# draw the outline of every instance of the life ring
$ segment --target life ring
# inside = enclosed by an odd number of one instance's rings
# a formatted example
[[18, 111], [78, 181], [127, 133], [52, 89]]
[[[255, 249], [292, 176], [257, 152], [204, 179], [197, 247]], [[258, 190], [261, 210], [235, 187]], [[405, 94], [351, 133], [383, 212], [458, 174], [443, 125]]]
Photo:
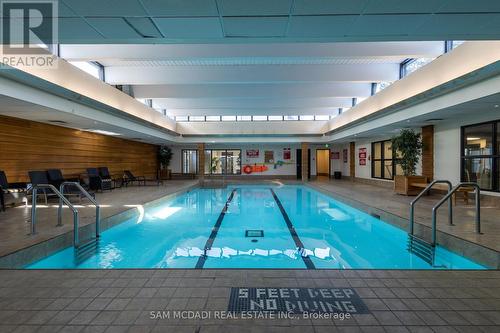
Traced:
[[252, 172], [253, 171], [251, 166], [250, 165], [246, 165], [245, 167], [244, 165], [243, 172], [247, 174], [251, 174]]

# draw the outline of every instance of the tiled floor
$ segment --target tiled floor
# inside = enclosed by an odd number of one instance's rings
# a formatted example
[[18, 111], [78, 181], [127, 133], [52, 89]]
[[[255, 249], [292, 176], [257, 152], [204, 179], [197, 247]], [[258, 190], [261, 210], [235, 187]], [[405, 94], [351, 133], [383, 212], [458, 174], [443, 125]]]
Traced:
[[[500, 271], [434, 271], [304, 270], [84, 270], [80, 271], [0, 271], [0, 332], [195, 332], [472, 332], [500, 332]], [[369, 314], [357, 315], [345, 320], [321, 319], [229, 319], [225, 320], [213, 318], [215, 311], [227, 310], [230, 286], [250, 287], [351, 287], [355, 289], [369, 309]], [[170, 311], [174, 310], [211, 311], [212, 318], [203, 320], [196, 319], [150, 318], [150, 311]]]
[[[475, 229], [474, 216], [475, 212], [474, 205], [474, 200], [470, 200], [469, 205], [466, 207], [460, 199], [457, 200], [457, 206], [454, 206], [454, 226], [448, 224], [446, 204], [440, 208], [438, 216], [438, 230], [453, 235], [471, 242], [480, 244], [493, 250], [500, 251], [500, 207], [491, 200], [483, 197], [481, 205], [481, 228], [482, 234], [476, 234]], [[409, 204], [415, 197], [402, 196], [394, 193], [393, 189], [357, 182], [353, 182], [346, 180], [323, 180], [310, 182], [312, 186], [322, 189], [337, 195], [340, 195], [350, 200], [354, 200], [404, 218], [409, 219]], [[424, 196], [416, 206], [415, 217], [416, 222], [430, 226], [431, 224], [431, 212], [432, 208], [443, 195], [435, 194], [437, 195]]]
[[[61, 227], [56, 227], [57, 221], [57, 204], [50, 200], [48, 207], [40, 203], [38, 204], [37, 227], [37, 235], [30, 235], [30, 228], [31, 206], [21, 206], [13, 208], [9, 208], [4, 212], [0, 212], [0, 257], [18, 250], [62, 234], [72, 230], [73, 226], [72, 216], [67, 208], [64, 209], [64, 225]], [[176, 181], [167, 181], [162, 185], [158, 186], [154, 185], [150, 186], [132, 186], [125, 188], [118, 188], [110, 192], [100, 193], [96, 193], [96, 198], [101, 206], [101, 217], [102, 219], [154, 200], [175, 192], [188, 188], [198, 183], [196, 180], [178, 180]], [[90, 205], [88, 201], [83, 200], [81, 204], [76, 203], [80, 214], [80, 226], [95, 222], [95, 208]]]

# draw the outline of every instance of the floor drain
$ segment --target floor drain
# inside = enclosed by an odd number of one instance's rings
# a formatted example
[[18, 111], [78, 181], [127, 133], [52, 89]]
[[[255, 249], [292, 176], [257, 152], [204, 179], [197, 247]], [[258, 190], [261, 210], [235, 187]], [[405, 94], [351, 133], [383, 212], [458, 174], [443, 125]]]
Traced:
[[245, 237], [253, 237], [251, 238], [260, 237], [264, 237], [264, 231], [262, 230], [246, 230], [245, 233]]

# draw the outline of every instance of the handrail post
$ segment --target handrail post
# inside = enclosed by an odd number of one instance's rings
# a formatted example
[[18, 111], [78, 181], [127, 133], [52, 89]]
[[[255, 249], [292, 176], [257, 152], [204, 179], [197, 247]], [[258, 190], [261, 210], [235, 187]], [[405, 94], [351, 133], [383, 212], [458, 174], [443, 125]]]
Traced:
[[98, 204], [96, 207], [96, 223], [95, 230], [96, 238], [99, 238], [100, 236], [100, 207]]
[[32, 200], [31, 219], [31, 235], [35, 235], [36, 233], [36, 204], [37, 192], [37, 188], [35, 185], [32, 190]]
[[[449, 199], [448, 206], [449, 224], [449, 225], [453, 225], [453, 212], [452, 197], [454, 196], [450, 196]], [[449, 194], [452, 190], [452, 186], [451, 182], [448, 182], [448, 192]]]
[[412, 236], [414, 232], [414, 205], [413, 201], [410, 205], [410, 228], [409, 232]]
[[475, 189], [475, 193], [476, 211], [476, 231], [479, 235], [481, 233], [480, 214], [480, 190], [479, 186], [476, 186]]
[[436, 246], [437, 238], [437, 218], [436, 213], [437, 215], [437, 211], [436, 207], [433, 207], [432, 212], [432, 233], [431, 244], [434, 248]]
[[74, 247], [78, 247], [79, 245], [79, 222], [78, 211], [74, 211], [73, 213], [73, 217], [74, 221], [73, 220], [74, 228], [73, 237]]
[[[63, 226], [62, 221], [62, 211], [63, 201], [61, 197], [59, 197], [58, 217], [58, 222], [56, 226]], [[62, 183], [60, 186], [60, 192], [64, 197], [64, 192], [63, 194], [64, 189], [64, 185]]]

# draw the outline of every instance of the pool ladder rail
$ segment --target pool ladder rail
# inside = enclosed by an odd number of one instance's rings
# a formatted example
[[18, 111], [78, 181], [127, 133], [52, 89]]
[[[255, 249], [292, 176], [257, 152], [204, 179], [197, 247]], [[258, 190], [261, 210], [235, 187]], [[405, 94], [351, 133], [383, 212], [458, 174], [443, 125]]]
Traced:
[[[452, 196], [459, 190], [464, 187], [473, 187], [475, 190], [475, 215], [476, 233], [481, 234], [480, 211], [480, 188], [477, 183], [469, 182], [462, 182], [453, 187], [450, 181], [446, 180], [433, 180], [410, 204], [410, 219], [408, 237], [408, 251], [418, 256], [431, 265], [434, 266], [435, 258], [435, 249], [437, 245], [437, 210], [448, 200], [448, 217], [449, 225], [453, 225], [453, 211]], [[432, 211], [431, 242], [426, 241], [422, 238], [418, 237], [414, 234], [414, 213], [416, 203], [426, 194], [430, 191], [432, 187], [437, 184], [446, 184], [448, 187], [448, 191], [446, 195], [433, 206]]]
[[[37, 233], [37, 198], [37, 193], [39, 189], [50, 189], [59, 199], [57, 228], [58, 227], [62, 226], [62, 209], [64, 203], [73, 212], [73, 245], [75, 252], [75, 259], [77, 262], [81, 262], [95, 253], [98, 247], [100, 232], [100, 207], [94, 197], [89, 193], [77, 182], [63, 182], [58, 191], [52, 184], [37, 184], [32, 189], [31, 225], [31, 234], [34, 235]], [[83, 243], [80, 241], [79, 215], [79, 211], [68, 199], [64, 194], [64, 189], [68, 186], [72, 186], [77, 188], [96, 208], [95, 219], [95, 236]]]

